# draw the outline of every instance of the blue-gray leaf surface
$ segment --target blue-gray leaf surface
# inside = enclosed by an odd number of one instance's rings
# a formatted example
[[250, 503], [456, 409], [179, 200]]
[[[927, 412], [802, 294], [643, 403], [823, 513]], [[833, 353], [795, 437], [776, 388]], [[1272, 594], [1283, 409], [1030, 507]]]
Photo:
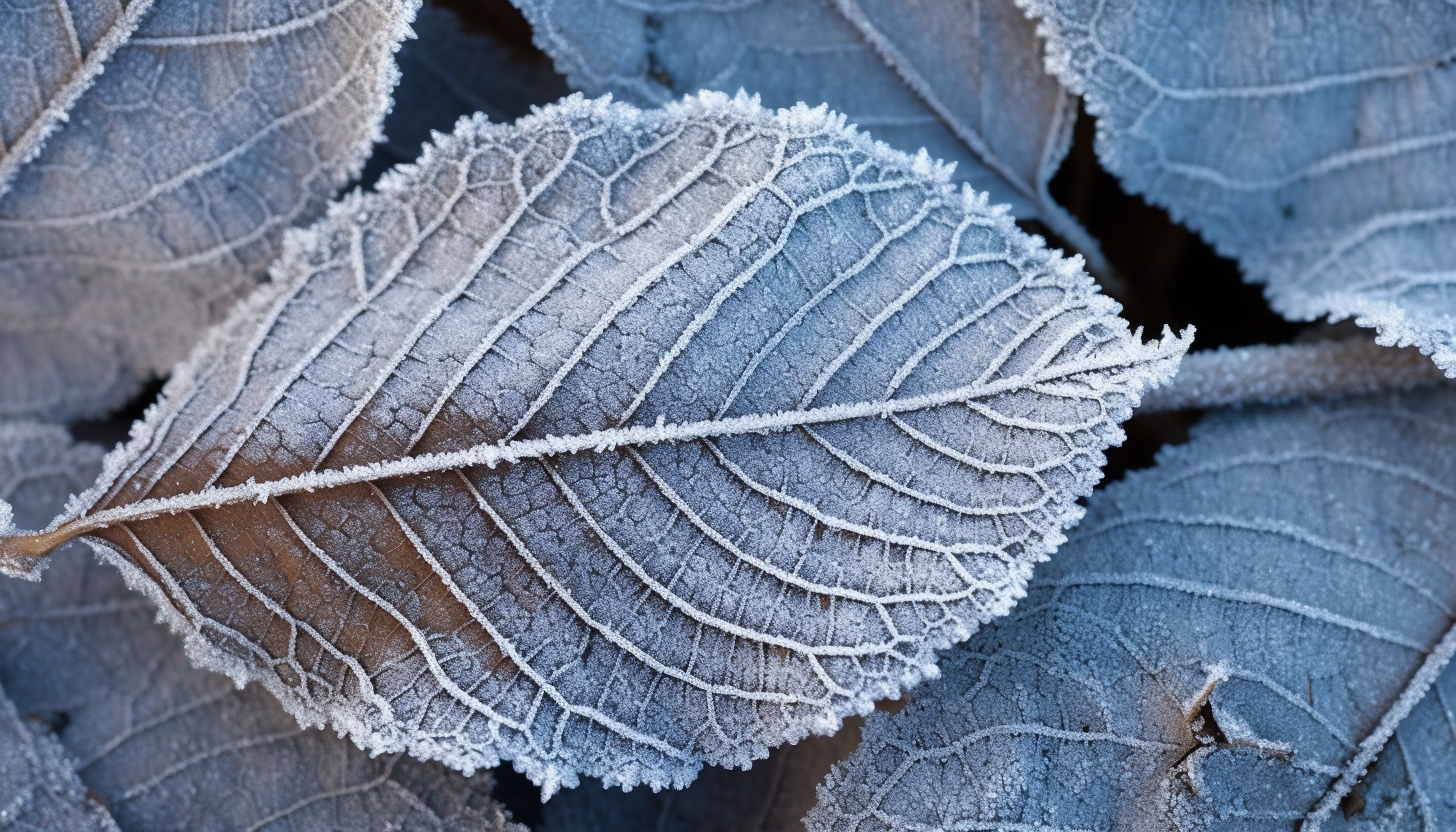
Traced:
[[238, 312], [177, 375], [135, 439], [111, 459], [98, 487], [45, 534], [0, 540], [0, 565], [23, 574], [40, 565], [31, 555], [69, 535], [89, 533], [191, 633], [199, 660], [243, 678], [260, 678], [302, 719], [331, 723], [375, 751], [406, 750], [468, 770], [508, 759], [550, 791], [586, 772], [613, 784], [686, 785], [704, 762], [744, 766], [780, 744], [834, 728], [934, 671], [935, 652], [1008, 609], [1036, 563], [1060, 542], [1141, 391], [1171, 376], [1188, 339], [1141, 343], [1085, 274], [933, 164], [874, 143], [822, 108], [768, 112], [749, 98], [707, 93], [656, 112], [577, 96], [509, 126], [470, 120], [369, 194], [352, 194], [288, 246], [271, 286]]
[[87, 794], [60, 742], [35, 720], [23, 720], [0, 687], [0, 831], [13, 832], [116, 832], [117, 828], [103, 805]]
[[[1155, 469], [1134, 474], [1091, 498], [1087, 517], [1033, 583], [1013, 615], [986, 628], [943, 660], [944, 676], [898, 716], [870, 718], [861, 748], [827, 779], [808, 824], [814, 829], [1249, 829], [1447, 829], [1456, 810], [1453, 720], [1456, 671], [1447, 666], [1456, 641], [1456, 394], [1443, 390], [1222, 414], [1199, 428], [1193, 443], [1165, 451]], [[1378, 758], [1376, 772], [1361, 786], [1357, 778]]]
[[824, 102], [892, 146], [911, 152], [924, 146], [933, 157], [956, 163], [958, 179], [990, 193], [993, 202], [1010, 204], [1018, 218], [1042, 217], [1074, 244], [1091, 250], [1090, 239], [1046, 194], [1046, 185], [1068, 150], [1076, 108], [1074, 100], [1041, 67], [1042, 48], [1033, 26], [1009, 0], [933, 0], [909, 4], [876, 0], [729, 0], [709, 3], [627, 2], [620, 0], [515, 0], [533, 24], [536, 40], [576, 88], [594, 96], [609, 93], [636, 104], [652, 107], [703, 88], [731, 93], [742, 88], [773, 108]]
[[1098, 116], [1098, 154], [1129, 189], [1168, 209], [1226, 255], [1237, 258], [1249, 278], [1264, 284], [1275, 308], [1292, 319], [1350, 318], [1377, 329], [1384, 344], [1417, 345], [1451, 375], [1456, 369], [1456, 95], [1456, 14], [1446, 0], [1395, 3], [1360, 0], [1307, 4], [1263, 0], [1245, 3], [1163, 2], [1155, 0], [1017, 0], [1044, 22], [1049, 68], [1086, 99], [1088, 111]]
[[0, 417], [64, 418], [104, 412], [187, 354], [202, 330], [263, 277], [285, 227], [318, 215], [333, 191], [358, 172], [378, 134], [395, 74], [392, 56], [415, 5], [411, 0], [130, 0], [65, 0], [46, 4], [0, 1], [0, 253], [0, 376], [7, 381]]
[[[118, 571], [97, 562], [84, 545], [74, 544], [59, 552], [41, 584], [0, 579], [0, 678], [30, 730], [36, 731], [37, 756], [64, 772], [30, 771], [37, 785], [32, 796], [6, 791], [8, 780], [7, 760], [26, 750], [9, 745], [4, 700], [0, 698], [0, 829], [74, 832], [122, 828], [123, 832], [350, 832], [367, 829], [395, 829], [404, 832], [523, 832], [506, 822], [490, 795], [489, 775], [467, 778], [436, 763], [422, 763], [397, 754], [372, 758], [346, 740], [324, 731], [304, 729], [258, 686], [239, 691], [228, 678], [191, 667], [179, 639], [154, 622], [154, 607], [124, 586]], [[101, 466], [100, 449], [71, 443], [63, 429], [31, 424], [0, 424], [0, 497], [11, 503], [21, 523], [40, 524], [62, 507], [67, 494], [85, 488]], [[18, 824], [4, 814], [11, 802], [21, 811]]]

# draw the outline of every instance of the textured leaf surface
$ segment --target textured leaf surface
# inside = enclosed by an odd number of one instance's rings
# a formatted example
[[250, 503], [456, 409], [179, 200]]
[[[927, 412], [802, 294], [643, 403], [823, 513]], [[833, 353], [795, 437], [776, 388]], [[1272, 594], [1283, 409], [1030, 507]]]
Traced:
[[179, 376], [138, 437], [110, 461], [99, 488], [51, 534], [4, 543], [10, 555], [89, 531], [199, 639], [200, 659], [242, 678], [260, 677], [304, 720], [329, 720], [371, 749], [411, 751], [467, 770], [509, 759], [550, 791], [586, 772], [613, 784], [685, 785], [703, 762], [743, 766], [774, 745], [826, 731], [933, 671], [934, 653], [1010, 607], [1035, 562], [1056, 547], [1141, 390], [1171, 375], [1187, 339], [1140, 344], [1087, 276], [933, 166], [871, 142], [822, 109], [767, 112], [750, 100], [709, 93], [656, 112], [576, 97], [510, 127], [467, 121], [416, 165], [385, 177], [377, 194], [351, 196], [287, 250], [271, 289], [243, 308]]
[[1041, 67], [1042, 46], [1032, 25], [1010, 0], [932, 0], [910, 4], [873, 0], [788, 0], [691, 3], [608, 0], [515, 0], [534, 25], [536, 41], [576, 88], [594, 96], [609, 93], [639, 105], [654, 106], [703, 88], [732, 93], [742, 88], [773, 108], [824, 102], [879, 139], [909, 152], [924, 146], [931, 156], [957, 163], [957, 178], [991, 194], [992, 202], [1010, 203], [1016, 216], [1029, 219], [1042, 213], [1074, 225], [1044, 192], [1069, 146], [1076, 107], [1074, 100]]
[[7, 832], [49, 832], [53, 830], [72, 832], [116, 832], [117, 828], [104, 807], [88, 796], [59, 742], [42, 729], [22, 721], [9, 700], [0, 688], [0, 830]]
[[[1135, 473], [1091, 498], [1087, 517], [1034, 582], [1013, 615], [984, 629], [943, 661], [944, 676], [899, 716], [869, 719], [861, 749], [827, 779], [809, 824], [814, 829], [1313, 829], [1349, 823], [1359, 828], [1446, 828], [1456, 805], [1451, 711], [1456, 671], [1443, 669], [1455, 648], [1456, 435], [1456, 394], [1446, 390], [1221, 415], [1199, 429], [1195, 442], [1165, 452], [1155, 470]], [[1366, 795], [1355, 792], [1355, 781], [1378, 754], [1380, 763]], [[1404, 825], [1380, 820], [1391, 809], [1405, 812]]]
[[386, 143], [375, 153], [398, 163], [414, 161], [433, 131], [450, 132], [461, 117], [481, 113], [493, 121], [509, 122], [528, 114], [532, 106], [549, 104], [571, 93], [564, 79], [553, 70], [548, 59], [538, 53], [520, 54], [520, 48], [488, 33], [471, 31], [449, 8], [427, 4], [421, 7], [412, 26], [418, 37], [405, 42], [397, 57], [402, 78], [394, 91], [394, 107], [385, 122]]
[[[153, 623], [154, 608], [124, 586], [117, 571], [94, 561], [84, 545], [74, 544], [59, 553], [41, 585], [0, 579], [0, 678], [30, 725], [50, 725], [70, 758], [77, 760], [86, 787], [110, 808], [120, 828], [139, 832], [249, 830], [264, 832], [306, 832], [396, 829], [414, 832], [484, 832], [509, 828], [490, 797], [490, 776], [467, 778], [436, 763], [421, 763], [399, 755], [371, 758], [347, 740], [320, 730], [305, 730], [258, 686], [239, 691], [227, 678], [190, 667], [179, 639]], [[98, 448], [71, 445], [64, 431], [52, 427], [0, 425], [0, 496], [13, 500], [19, 521], [34, 524], [55, 513], [68, 493], [88, 484], [101, 464]], [[34, 826], [48, 831], [92, 828], [68, 821]], [[0, 786], [4, 783], [7, 744], [0, 744]], [[59, 750], [56, 735], [46, 731], [38, 740]]]
[[358, 171], [377, 135], [395, 73], [391, 54], [414, 7], [410, 0], [231, 0], [200, 3], [183, 0], [60, 0], [54, 3], [0, 1], [0, 256], [0, 377], [7, 381], [0, 417], [40, 415], [57, 418], [104, 412], [152, 375], [163, 374], [195, 344], [201, 331], [261, 278], [287, 226], [319, 214], [331, 193]]
[[1355, 0], [1304, 5], [1283, 3], [1176, 3], [1136, 0], [1017, 0], [1045, 22], [1049, 66], [1070, 88], [1085, 95], [1089, 112], [1098, 116], [1098, 151], [1104, 163], [1130, 189], [1167, 208], [1225, 254], [1239, 259], [1248, 278], [1268, 284], [1268, 296], [1282, 315], [1307, 320], [1330, 314], [1377, 328], [1384, 343], [1416, 344], [1450, 374], [1456, 371], [1456, 297], [1451, 286], [1456, 267], [1456, 36], [1456, 17], [1449, 2], [1372, 3]]

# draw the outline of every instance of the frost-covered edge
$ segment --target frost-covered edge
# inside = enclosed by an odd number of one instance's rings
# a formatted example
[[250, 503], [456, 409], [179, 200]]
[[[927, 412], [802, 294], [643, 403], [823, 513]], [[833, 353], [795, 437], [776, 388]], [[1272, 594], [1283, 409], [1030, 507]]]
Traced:
[[[1045, 68], [1070, 91], [1083, 99], [1087, 113], [1097, 117], [1095, 149], [1100, 160], [1128, 189], [1168, 212], [1173, 220], [1193, 230], [1220, 255], [1239, 262], [1245, 279], [1263, 286], [1272, 307], [1288, 320], [1313, 321], [1326, 316], [1332, 323], [1353, 318], [1358, 326], [1376, 329], [1376, 342], [1384, 346], [1402, 347], [1415, 346], [1451, 378], [1456, 378], [1456, 341], [1436, 336], [1432, 331], [1414, 325], [1407, 311], [1395, 304], [1373, 300], [1345, 290], [1301, 297], [1277, 287], [1271, 280], [1278, 274], [1258, 252], [1249, 252], [1208, 236], [1202, 223], [1183, 208], [1170, 203], [1150, 190], [1151, 174], [1140, 167], [1121, 164], [1122, 142], [1106, 117], [1111, 109], [1110, 103], [1089, 92], [1088, 80], [1076, 69], [1052, 0], [1013, 0], [1026, 16], [1037, 19], [1037, 32], [1046, 42]], [[1320, 267], [1322, 260], [1305, 273]]]
[[[864, 689], [857, 699], [837, 701], [828, 711], [787, 731], [782, 742], [792, 744], [812, 734], [834, 734], [850, 714], [870, 714], [877, 700], [894, 697], [919, 682], [939, 677], [936, 653], [970, 637], [980, 625], [1007, 614], [1024, 595], [1034, 564], [1047, 560], [1086, 511], [1075, 500], [1092, 492], [1106, 463], [1105, 447], [1124, 441], [1122, 426], [1145, 391], [1171, 380], [1191, 340], [1191, 331], [1176, 337], [1166, 328], [1162, 339], [1143, 344], [1140, 329], [1128, 332], [1118, 302], [1098, 292], [1096, 284], [1081, 268], [1081, 256], [1063, 257], [1041, 238], [1018, 229], [1005, 205], [990, 206], [988, 195], [950, 181], [954, 166], [933, 159], [923, 149], [913, 157], [871, 138], [824, 105], [812, 108], [802, 104], [770, 113], [755, 96], [704, 91], [651, 111], [613, 101], [610, 95], [591, 100], [578, 93], [527, 115], [513, 125], [493, 124], [481, 115], [462, 117], [451, 135], [437, 133], [418, 160], [385, 172], [372, 194], [356, 190], [331, 204], [325, 216], [306, 229], [290, 229], [285, 238], [283, 253], [270, 270], [273, 280], [237, 306], [224, 322], [212, 328], [191, 357], [177, 368], [157, 401], [132, 428], [130, 439], [107, 455], [97, 484], [72, 500], [51, 527], [82, 516], [111, 487], [133, 458], [147, 453], [159, 427], [166, 428], [170, 403], [186, 401], [211, 366], [236, 350], [235, 343], [269, 312], [287, 303], [307, 281], [309, 255], [327, 249], [330, 230], [351, 224], [371, 202], [391, 194], [406, 194], [432, 163], [486, 138], [502, 137], [575, 118], [593, 118], [631, 130], [650, 130], [672, 119], [732, 115], [800, 135], [829, 130], [886, 165], [920, 176], [951, 206], [995, 220], [997, 230], [1022, 248], [1017, 253], [1045, 268], [1057, 283], [1083, 299], [1088, 316], [1114, 320], [1127, 331], [1128, 348], [1146, 362], [1132, 372], [1115, 375], [1104, 388], [1107, 395], [1123, 394], [1127, 401], [1100, 399], [1111, 423], [1104, 447], [1087, 455], [1093, 463], [1073, 489], [1047, 507], [1061, 530], [1022, 545], [1026, 556], [1015, 563], [1008, 593], [971, 626], [966, 624], [920, 641], [911, 665], [895, 681]], [[102, 539], [86, 537], [100, 558], [117, 566], [130, 588], [140, 591], [158, 606], [157, 617], [183, 638], [187, 656], [197, 666], [228, 675], [240, 687], [259, 680], [304, 727], [330, 726], [373, 754], [406, 752], [419, 758], [437, 760], [466, 774], [499, 765], [504, 751], [515, 767], [541, 786], [544, 796], [579, 783], [578, 772], [599, 777], [608, 785], [685, 788], [702, 768], [701, 758], [675, 768], [649, 769], [639, 763], [603, 770], [568, 765], [570, 758], [535, 759], [527, 745], [512, 743], [460, 751], [436, 740], [411, 739], [387, 716], [392, 710], [381, 697], [371, 703], [378, 712], [360, 711], [359, 702], [336, 696], [311, 704], [300, 699], [273, 674], [264, 673], [212, 643], [172, 603], [166, 592], [122, 552]], [[715, 762], [745, 766], [768, 755], [769, 746], [754, 746], [746, 759]], [[230, 642], [247, 644], [221, 631], [217, 622], [206, 621]]]

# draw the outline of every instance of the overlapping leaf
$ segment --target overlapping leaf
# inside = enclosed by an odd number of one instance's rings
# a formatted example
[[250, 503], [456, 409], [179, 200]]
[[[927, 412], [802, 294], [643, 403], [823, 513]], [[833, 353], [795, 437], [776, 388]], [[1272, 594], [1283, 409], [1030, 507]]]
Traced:
[[1008, 609], [1035, 563], [1056, 547], [1141, 390], [1171, 375], [1187, 339], [1140, 344], [1088, 277], [931, 164], [873, 143], [821, 108], [768, 113], [751, 100], [708, 93], [657, 112], [576, 97], [509, 127], [467, 121], [412, 167], [385, 177], [377, 194], [351, 196], [287, 250], [271, 289], [241, 310], [180, 373], [139, 436], [110, 461], [98, 489], [47, 534], [4, 542], [7, 568], [25, 572], [31, 555], [77, 533], [93, 534], [203, 645], [199, 658], [240, 678], [261, 678], [304, 720], [328, 720], [374, 750], [411, 752], [469, 770], [508, 758], [550, 791], [586, 772], [613, 784], [685, 785], [704, 761], [744, 766], [776, 744], [824, 731], [933, 671], [934, 652]]
[[823, 101], [890, 145], [912, 152], [919, 148], [957, 165], [957, 178], [990, 193], [993, 202], [1010, 204], [1019, 219], [1040, 218], [1084, 253], [1100, 259], [1095, 243], [1048, 195], [1045, 188], [1069, 148], [1076, 103], [1041, 66], [1042, 46], [1032, 26], [1010, 0], [933, 0], [909, 4], [871, 0], [786, 0], [708, 3], [628, 2], [621, 0], [514, 0], [534, 25], [536, 40], [576, 88], [595, 96], [610, 93], [642, 106], [655, 106], [703, 88], [731, 93], [741, 88], [776, 108]]
[[[899, 716], [869, 719], [861, 748], [827, 780], [809, 824], [813, 829], [1195, 829], [1446, 829], [1456, 811], [1451, 655], [1456, 649], [1456, 394], [1442, 390], [1221, 415], [1189, 445], [1166, 451], [1157, 466], [1092, 497], [1087, 518], [1033, 584], [1013, 616], [984, 629], [945, 660], [945, 674]], [[1378, 757], [1377, 772], [1359, 787], [1359, 778]]]
[[[236, 689], [227, 678], [191, 668], [178, 639], [153, 622], [154, 608], [124, 587], [116, 570], [96, 563], [84, 546], [73, 544], [60, 553], [42, 585], [0, 579], [0, 678], [34, 731], [41, 756], [59, 766], [77, 760], [85, 788], [57, 789], [57, 774], [41, 780], [39, 795], [27, 804], [53, 813], [32, 823], [42, 830], [80, 830], [84, 819], [114, 830], [94, 801], [102, 801], [123, 830], [210, 832], [257, 829], [309, 832], [384, 829], [487, 832], [510, 827], [490, 798], [490, 776], [468, 778], [434, 763], [420, 763], [398, 755], [372, 758], [346, 740], [323, 731], [303, 729], [261, 688]], [[5, 425], [0, 426], [0, 496], [14, 503], [19, 521], [34, 524], [55, 513], [69, 492], [85, 487], [101, 465], [98, 448], [71, 444], [64, 431], [52, 427]], [[0, 786], [5, 784], [7, 755], [25, 751], [0, 740]], [[55, 814], [57, 796], [71, 798], [69, 817]], [[0, 793], [0, 813], [13, 795]]]
[[1448, 2], [1373, 3], [1354, 0], [1320, 4], [1169, 2], [1144, 0], [1017, 0], [1045, 22], [1050, 67], [1099, 117], [1098, 151], [1105, 165], [1131, 189], [1166, 207], [1227, 255], [1238, 258], [1248, 277], [1268, 285], [1268, 295], [1279, 312], [1296, 319], [1355, 317], [1389, 343], [1416, 344], [1450, 374], [1456, 371], [1456, 301], [1451, 289], [1456, 263], [1456, 20]]
[[51, 832], [56, 829], [71, 832], [116, 832], [117, 828], [104, 807], [87, 795], [63, 749], [55, 739], [38, 726], [24, 723], [0, 687], [0, 830], [7, 832]]
[[7, 0], [0, 5], [0, 370], [6, 382], [0, 417], [39, 415], [58, 418], [105, 412], [151, 375], [163, 374], [194, 345], [202, 329], [261, 279], [286, 227], [319, 214], [331, 193], [358, 171], [378, 133], [395, 73], [391, 56], [415, 4], [409, 0], [231, 0], [201, 3], [190, 0], [73, 0], [44, 4]]

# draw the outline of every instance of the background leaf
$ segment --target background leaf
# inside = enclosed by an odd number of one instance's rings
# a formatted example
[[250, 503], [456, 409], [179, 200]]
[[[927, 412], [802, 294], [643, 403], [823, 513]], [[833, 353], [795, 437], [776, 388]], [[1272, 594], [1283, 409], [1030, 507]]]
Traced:
[[1169, 3], [1146, 0], [1018, 0], [1044, 23], [1049, 67], [1068, 87], [1085, 96], [1088, 111], [1098, 117], [1098, 154], [1127, 188], [1164, 207], [1242, 265], [1247, 278], [1267, 284], [1270, 301], [1283, 315], [1300, 320], [1353, 317], [1378, 330], [1383, 344], [1417, 345], [1449, 373], [1456, 372], [1456, 303], [1450, 291], [1456, 250], [1456, 22], [1446, 2], [1371, 3], [1354, 0], [1305, 6], [1278, 3]]
[[200, 3], [187, 0], [134, 0], [125, 6], [105, 0], [67, 0], [32, 10], [25, 0], [4, 0], [0, 10], [0, 178], [0, 376], [8, 380], [0, 417], [37, 416], [60, 419], [104, 413], [185, 356], [207, 324], [219, 320], [260, 278], [275, 255], [284, 228], [320, 214], [327, 197], [358, 172], [377, 137], [395, 75], [392, 54], [416, 5], [410, 0], [231, 0]]
[[1076, 102], [1041, 67], [1042, 48], [1033, 26], [1010, 0], [927, 0], [909, 4], [870, 0], [740, 0], [725, 3], [625, 2], [618, 0], [515, 0], [534, 25], [536, 41], [575, 87], [592, 95], [613, 94], [637, 105], [656, 106], [702, 88], [732, 93], [742, 88], [773, 108], [824, 102], [890, 145], [912, 152], [923, 147], [933, 157], [957, 164], [956, 178], [990, 194], [992, 202], [1008, 204], [1019, 219], [1039, 218], [1100, 265], [1102, 259], [1094, 240], [1046, 194], [1046, 186], [1069, 149]]
[[[63, 744], [95, 798], [109, 807], [121, 829], [142, 832], [237, 830], [308, 832], [382, 829], [486, 832], [511, 828], [490, 798], [491, 778], [484, 774], [468, 778], [434, 763], [421, 763], [397, 754], [372, 758], [346, 740], [323, 731], [304, 729], [257, 685], [240, 691], [227, 678], [191, 668], [179, 639], [153, 623], [154, 608], [125, 588], [115, 569], [96, 563], [83, 546], [75, 543], [57, 554], [43, 584], [0, 581], [0, 678], [29, 722], [51, 728], [38, 742]], [[14, 503], [19, 521], [33, 525], [55, 512], [66, 493], [89, 481], [100, 465], [99, 448], [71, 444], [64, 431], [50, 426], [0, 424], [0, 495]], [[69, 821], [37, 829], [81, 829]]]
[[[861, 749], [827, 779], [808, 825], [815, 829], [953, 828], [1314, 829], [1362, 816], [1377, 828], [1401, 828], [1375, 821], [1397, 801], [1430, 829], [1453, 809], [1451, 758], [1434, 756], [1453, 742], [1441, 697], [1456, 678], [1446, 665], [1456, 647], [1456, 571], [1451, 554], [1456, 516], [1456, 454], [1452, 454], [1456, 393], [1439, 391], [1220, 414], [1199, 426], [1193, 443], [1164, 451], [1157, 466], [1093, 495], [1086, 519], [1034, 582], [1012, 616], [984, 629], [944, 660], [944, 676], [897, 717], [869, 719]], [[1379, 753], [1379, 801], [1351, 798], [1357, 779]]]
[[933, 671], [934, 652], [1008, 609], [1035, 563], [1055, 547], [1141, 390], [1171, 375], [1187, 339], [1140, 344], [1087, 276], [931, 165], [871, 142], [822, 109], [767, 112], [749, 99], [707, 94], [656, 112], [575, 97], [509, 127], [467, 121], [416, 165], [385, 177], [377, 194], [349, 196], [287, 250], [272, 288], [249, 303], [182, 369], [138, 436], [109, 462], [99, 487], [49, 534], [4, 542], [11, 570], [25, 571], [24, 554], [88, 532], [196, 638], [197, 659], [241, 678], [260, 678], [299, 716], [343, 728], [368, 748], [440, 759], [466, 770], [508, 758], [549, 792], [586, 772], [612, 784], [686, 785], [703, 762], [743, 766], [773, 746], [823, 732]]
[[9, 832], [48, 832], [52, 830], [69, 830], [73, 832], [116, 832], [116, 826], [103, 806], [87, 795], [61, 745], [41, 727], [24, 723], [0, 687], [0, 828]]

